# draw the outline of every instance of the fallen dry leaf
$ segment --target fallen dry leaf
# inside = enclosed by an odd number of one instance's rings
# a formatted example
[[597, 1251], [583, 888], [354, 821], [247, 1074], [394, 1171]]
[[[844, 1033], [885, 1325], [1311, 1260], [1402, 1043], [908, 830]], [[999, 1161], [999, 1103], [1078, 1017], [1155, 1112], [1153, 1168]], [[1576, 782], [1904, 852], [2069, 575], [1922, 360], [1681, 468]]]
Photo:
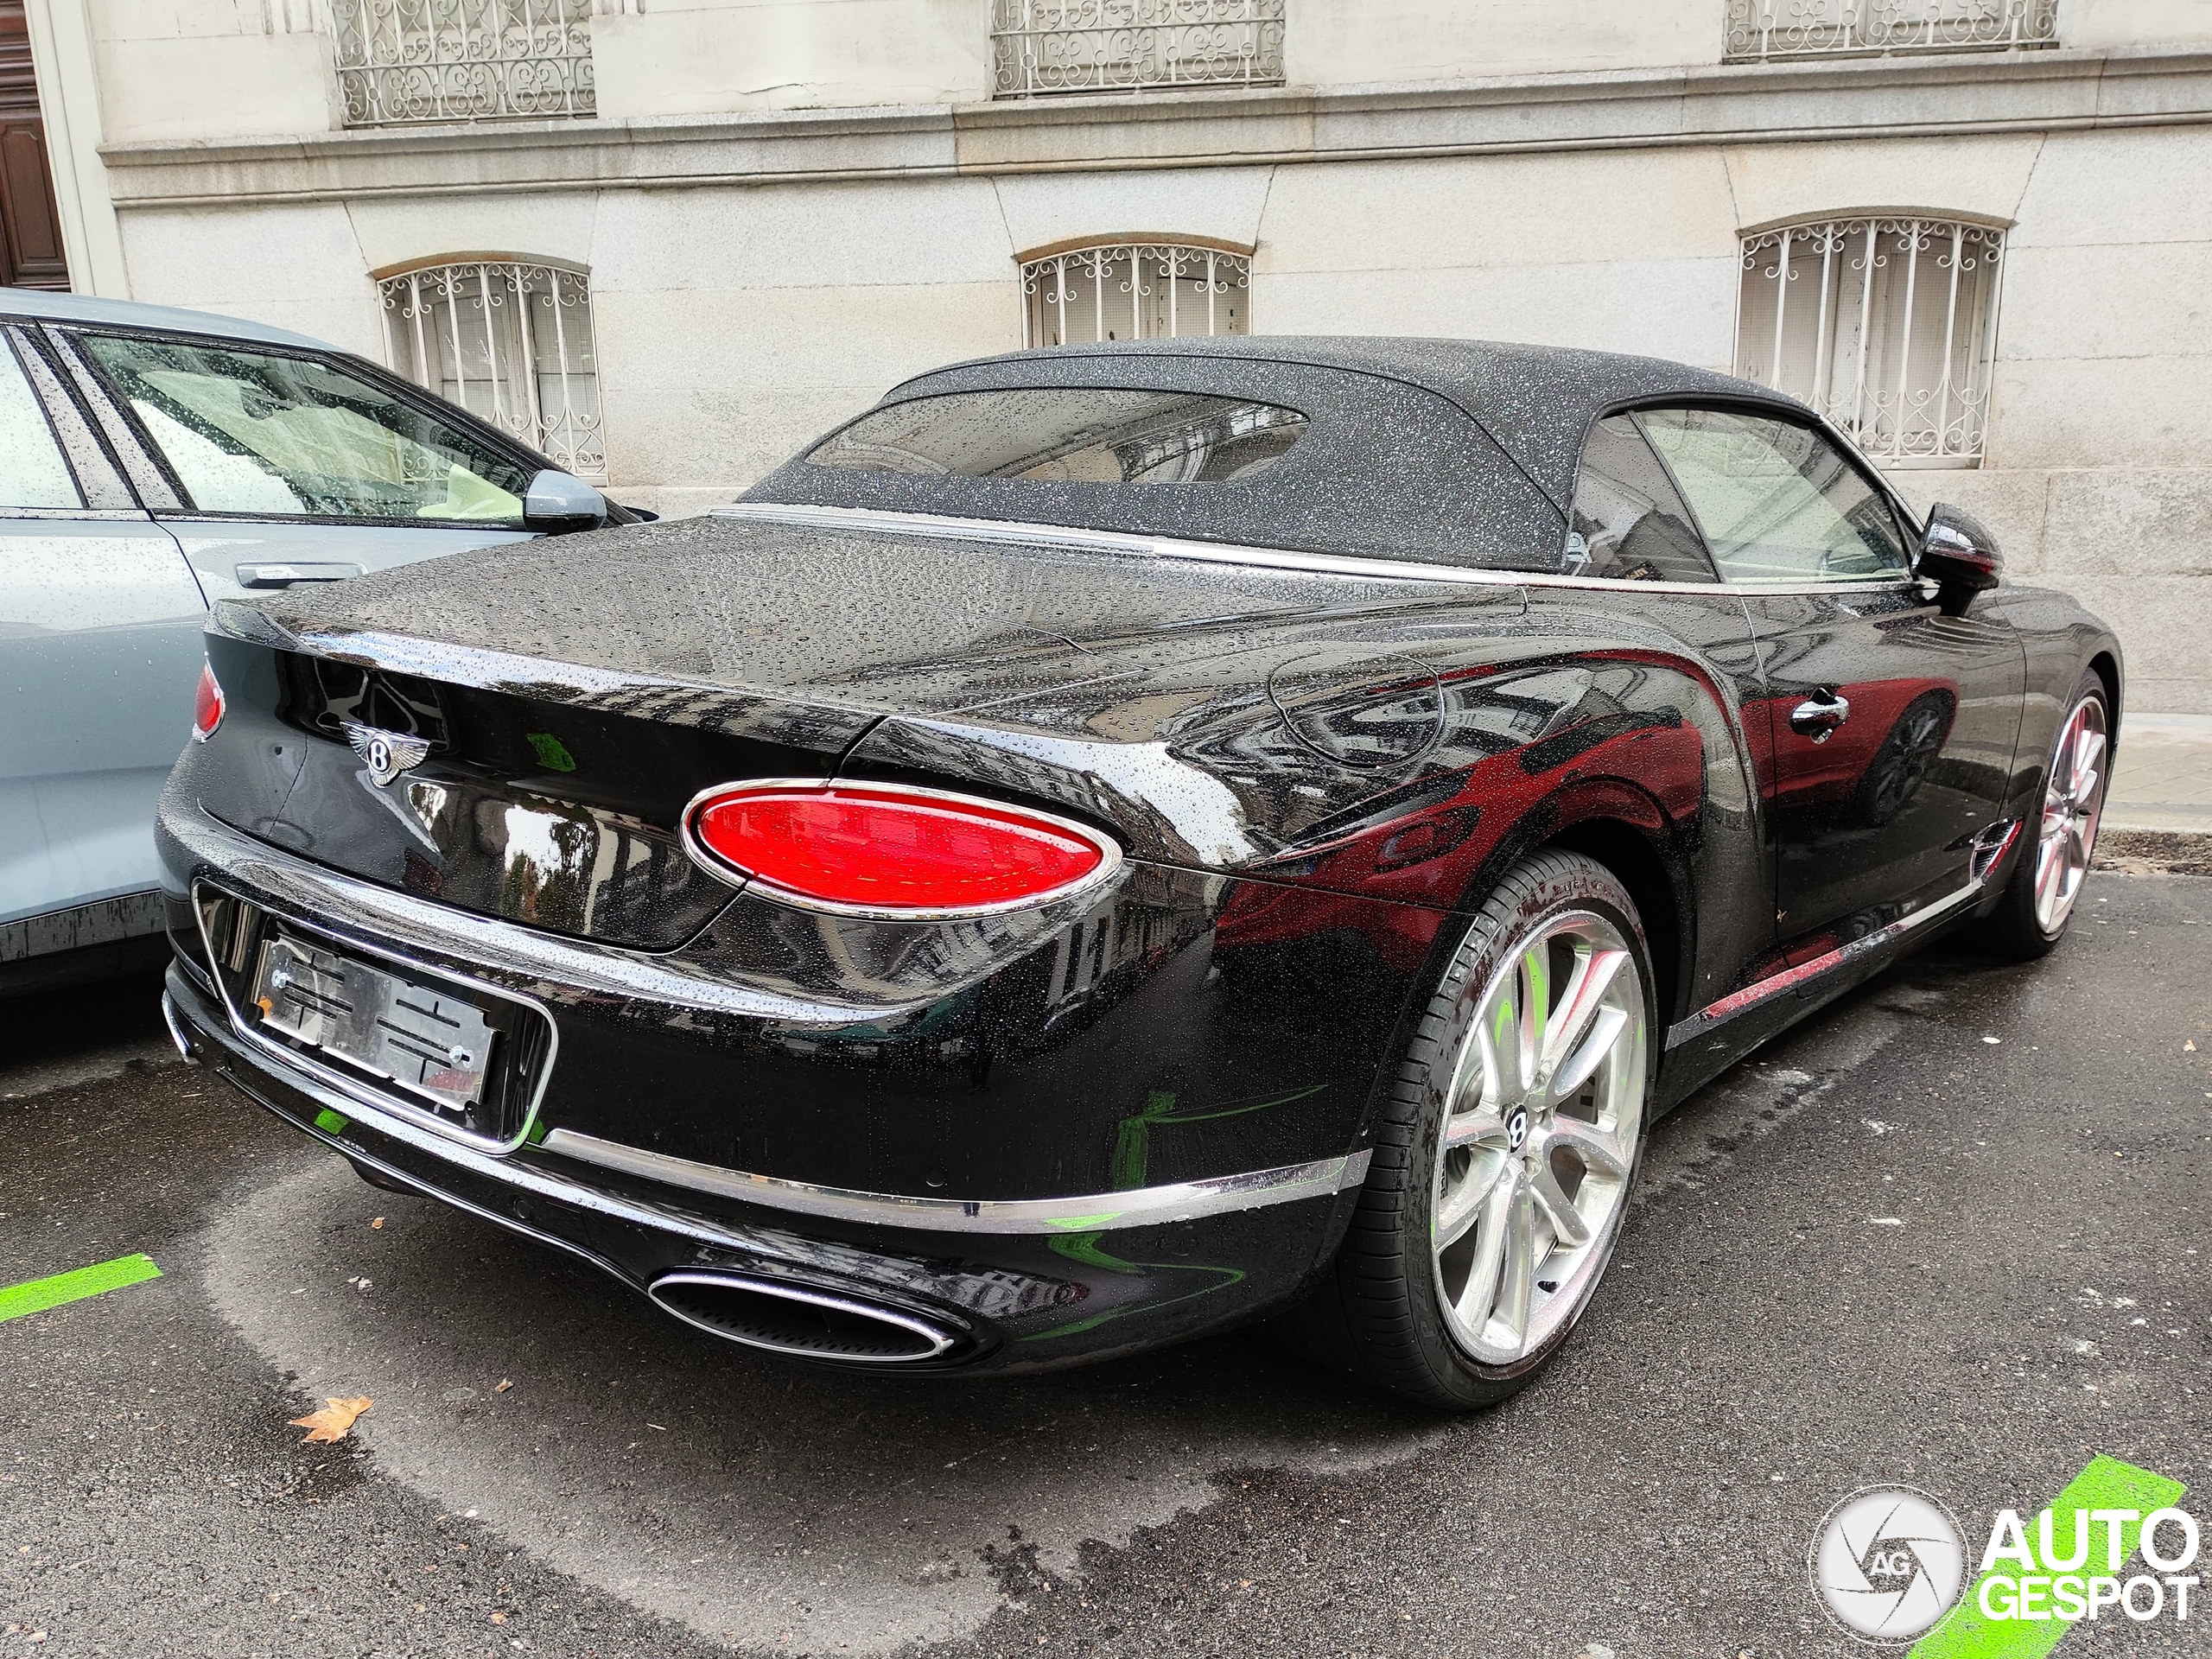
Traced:
[[2185, 1039], [2183, 1052], [2196, 1052], [2196, 1046], [2193, 1039]]
[[292, 1426], [306, 1427], [310, 1431], [302, 1442], [334, 1444], [345, 1439], [355, 1421], [372, 1407], [372, 1398], [364, 1396], [347, 1399], [327, 1398], [326, 1408], [301, 1419], [290, 1420]]
[[372, 1230], [381, 1230], [385, 1224], [385, 1217], [379, 1217], [372, 1219], [370, 1225]]
[[515, 1386], [511, 1380], [504, 1379], [493, 1387], [493, 1392], [496, 1394], [502, 1394], [512, 1389]]
[[502, 1624], [507, 1621], [508, 1615], [504, 1611], [495, 1611], [490, 1615], [490, 1621], [495, 1624]]

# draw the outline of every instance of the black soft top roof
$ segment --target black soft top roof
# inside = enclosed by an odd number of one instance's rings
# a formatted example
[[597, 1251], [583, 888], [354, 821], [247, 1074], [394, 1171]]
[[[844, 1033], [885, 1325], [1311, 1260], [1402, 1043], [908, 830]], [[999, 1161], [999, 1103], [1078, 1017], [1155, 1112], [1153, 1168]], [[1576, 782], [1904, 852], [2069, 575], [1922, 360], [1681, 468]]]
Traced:
[[1802, 406], [1757, 384], [1662, 359], [1557, 347], [1442, 339], [1264, 336], [1106, 343], [1020, 353], [955, 365], [906, 381], [884, 396], [878, 408], [944, 393], [1014, 387], [1147, 387], [1246, 397], [1297, 408], [1307, 419], [1306, 435], [1264, 473], [1247, 481], [1145, 486], [1053, 483], [999, 478], [935, 478], [814, 467], [798, 457], [762, 481], [745, 499], [1010, 518], [1347, 554], [1505, 568], [1554, 569], [1584, 438], [1593, 420], [1624, 404], [1673, 399], [1754, 401], [1803, 416]]

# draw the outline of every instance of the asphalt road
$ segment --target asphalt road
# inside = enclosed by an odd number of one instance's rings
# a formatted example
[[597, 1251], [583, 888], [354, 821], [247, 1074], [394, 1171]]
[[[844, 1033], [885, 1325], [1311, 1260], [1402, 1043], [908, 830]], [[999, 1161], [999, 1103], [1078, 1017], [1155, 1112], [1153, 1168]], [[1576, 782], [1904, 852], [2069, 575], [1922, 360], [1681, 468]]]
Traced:
[[[1863, 1484], [1902, 1480], [1943, 1497], [1977, 1541], [1993, 1508], [2035, 1509], [2101, 1451], [2212, 1492], [2212, 880], [2098, 875], [2068, 944], [2034, 968], [1993, 967], [1954, 950], [1910, 962], [1772, 1046], [1656, 1128], [1638, 1205], [1599, 1306], [1549, 1376], [1496, 1413], [1448, 1421], [1342, 1385], [1243, 1335], [1048, 1379], [925, 1384], [827, 1375], [745, 1354], [668, 1321], [608, 1279], [432, 1204], [378, 1192], [214, 1082], [168, 1058], [145, 987], [0, 1006], [0, 1286], [144, 1250], [165, 1277], [0, 1325], [0, 1656], [535, 1655], [677, 1659], [718, 1653], [1337, 1655], [1621, 1659], [1861, 1653], [1825, 1624], [1805, 1582], [1808, 1538], [1833, 1502]], [[2212, 1652], [2211, 1615], [2188, 1624], [2082, 1626], [2059, 1649], [2071, 1655]], [[376, 1399], [347, 1443], [307, 1446], [287, 1421], [334, 1395]]]

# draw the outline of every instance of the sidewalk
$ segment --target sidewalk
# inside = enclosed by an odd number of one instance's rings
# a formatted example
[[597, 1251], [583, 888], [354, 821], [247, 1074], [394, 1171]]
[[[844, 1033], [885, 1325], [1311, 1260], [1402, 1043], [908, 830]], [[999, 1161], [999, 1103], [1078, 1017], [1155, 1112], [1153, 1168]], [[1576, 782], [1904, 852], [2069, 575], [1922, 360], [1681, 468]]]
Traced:
[[2123, 715], [2115, 768], [2101, 822], [2103, 830], [2128, 832], [2160, 831], [2212, 835], [2212, 715], [2130, 714]]

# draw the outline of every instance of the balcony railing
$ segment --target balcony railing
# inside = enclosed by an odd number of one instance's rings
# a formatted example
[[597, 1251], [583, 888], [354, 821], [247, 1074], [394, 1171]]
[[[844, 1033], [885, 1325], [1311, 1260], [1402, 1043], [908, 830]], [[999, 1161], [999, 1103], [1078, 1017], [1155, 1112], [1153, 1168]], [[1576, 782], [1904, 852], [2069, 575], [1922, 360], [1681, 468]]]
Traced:
[[348, 127], [523, 118], [590, 116], [595, 109], [589, 0], [330, 0], [339, 82]]
[[2008, 49], [2056, 46], [2056, 0], [1728, 0], [1726, 60], [1738, 62], [1826, 56]]
[[1282, 82], [1286, 0], [995, 0], [992, 30], [995, 96], [1024, 97], [1053, 93], [1269, 85]]

